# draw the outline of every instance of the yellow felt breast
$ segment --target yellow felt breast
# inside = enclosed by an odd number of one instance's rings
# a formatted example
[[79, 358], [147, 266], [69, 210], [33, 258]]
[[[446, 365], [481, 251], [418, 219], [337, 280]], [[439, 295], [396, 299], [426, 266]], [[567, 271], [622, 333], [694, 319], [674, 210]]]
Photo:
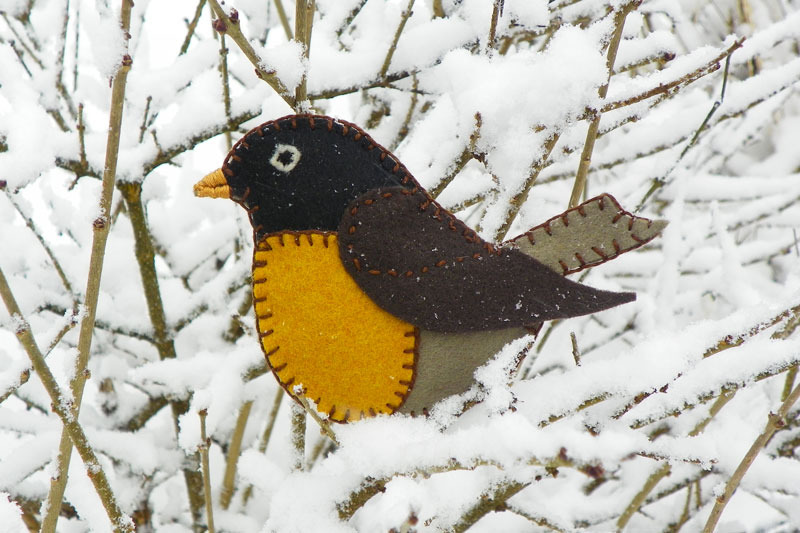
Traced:
[[254, 255], [253, 278], [254, 304], [262, 345], [271, 368], [284, 388], [294, 396], [300, 385], [306, 398], [316, 402], [318, 411], [339, 422], [350, 421], [379, 413], [391, 413], [401, 406], [413, 383], [418, 336], [414, 327], [382, 310], [360, 289], [341, 265], [335, 233], [309, 232], [284, 232], [266, 236], [257, 246]]

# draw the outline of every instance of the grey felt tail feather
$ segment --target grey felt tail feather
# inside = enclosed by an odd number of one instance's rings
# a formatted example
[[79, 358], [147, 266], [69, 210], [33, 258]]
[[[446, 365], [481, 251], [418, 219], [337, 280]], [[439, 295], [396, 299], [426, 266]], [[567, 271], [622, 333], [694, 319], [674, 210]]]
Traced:
[[660, 234], [668, 223], [663, 220], [651, 220], [633, 215], [623, 209], [612, 195], [603, 194], [552, 218], [503, 244], [513, 246], [562, 275], [567, 275], [604, 263], [626, 252], [642, 246]]

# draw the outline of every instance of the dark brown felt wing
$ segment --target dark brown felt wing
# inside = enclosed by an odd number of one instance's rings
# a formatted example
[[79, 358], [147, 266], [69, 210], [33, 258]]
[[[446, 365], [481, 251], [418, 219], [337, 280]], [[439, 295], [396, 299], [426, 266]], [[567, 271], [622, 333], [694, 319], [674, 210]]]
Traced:
[[441, 332], [459, 332], [498, 329], [531, 325], [541, 321], [589, 314], [635, 300], [635, 294], [602, 291], [570, 281], [518, 250], [495, 248], [420, 191], [392, 187], [373, 190], [361, 196], [347, 208], [338, 228], [340, 255], [344, 265], [355, 281], [376, 304], [392, 314], [422, 329]]

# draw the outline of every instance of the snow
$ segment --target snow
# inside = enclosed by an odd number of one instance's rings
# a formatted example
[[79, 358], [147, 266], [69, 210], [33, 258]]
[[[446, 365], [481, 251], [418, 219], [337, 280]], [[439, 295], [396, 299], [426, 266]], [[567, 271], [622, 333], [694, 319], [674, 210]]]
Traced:
[[[800, 364], [798, 333], [779, 340], [784, 311], [800, 303], [800, 154], [797, 150], [800, 6], [796, 0], [751, 2], [748, 14], [736, 2], [648, 1], [628, 16], [605, 103], [597, 91], [609, 79], [605, 49], [620, 1], [505, 0], [496, 29], [497, 49], [487, 49], [493, 0], [445, 0], [446, 17], [433, 17], [434, 3], [417, 0], [388, 66], [386, 84], [379, 75], [408, 1], [318, 0], [308, 62], [299, 43], [287, 39], [272, 2], [228, 1], [266, 70], [273, 70], [292, 93], [305, 75], [314, 111], [357, 122], [399, 158], [428, 190], [453, 179], [437, 199], [447, 208], [475, 202], [457, 214], [484, 237], [495, 238], [512, 207], [519, 207], [509, 238], [565, 210], [593, 111], [661, 88], [703, 69], [742, 35], [748, 38], [732, 55], [723, 99], [723, 66], [688, 85], [603, 114], [589, 172], [587, 197], [609, 191], [630, 211], [637, 207], [656, 178], [664, 181], [637, 214], [670, 221], [663, 235], [643, 248], [572, 277], [594, 287], [638, 292], [636, 302], [597, 314], [544, 325], [541, 333], [514, 341], [476, 372], [473, 389], [438, 404], [427, 417], [383, 416], [348, 425], [332, 424], [340, 446], [314, 450], [327, 441], [311, 418], [306, 431], [305, 469], [293, 470], [289, 399], [283, 396], [267, 444], [265, 435], [279, 387], [265, 366], [248, 301], [253, 243], [247, 214], [230, 202], [193, 198], [191, 184], [223, 164], [226, 126], [217, 41], [206, 6], [186, 54], [177, 54], [197, 2], [135, 4], [117, 179], [141, 183], [169, 346], [177, 357], [162, 359], [142, 286], [128, 210], [116, 189], [86, 390], [79, 418], [124, 511], [149, 513], [154, 531], [192, 531], [183, 469], [195, 470], [200, 434], [199, 410], [206, 410], [215, 521], [225, 531], [387, 531], [415, 521], [416, 532], [449, 530], [486, 497], [517, 482], [525, 486], [498, 511], [485, 515], [470, 531], [530, 531], [547, 527], [608, 531], [654, 471], [669, 463], [671, 475], [660, 480], [626, 530], [661, 530], [679, 520], [690, 488], [692, 505], [683, 530], [702, 530], [717, 495], [783, 399], [787, 370]], [[0, 265], [42, 351], [52, 372], [69, 402], [84, 296], [108, 132], [109, 84], [124, 50], [116, 3], [111, 8], [86, 0], [69, 1], [66, 41], [61, 36], [65, 3], [35, 2], [26, 25], [27, 1], [5, 1], [0, 28]], [[0, 464], [0, 532], [24, 530], [19, 503], [45, 501], [62, 428], [38, 376], [18, 382], [31, 363], [15, 335], [21, 321], [0, 311], [0, 397]], [[718, 531], [790, 531], [800, 527], [797, 405], [783, 428], [758, 455], [722, 516]], [[254, 67], [227, 38], [233, 117], [251, 116], [233, 129], [234, 142], [249, 128], [292, 111], [284, 100], [253, 74]], [[65, 498], [79, 514], [59, 520], [58, 531], [108, 531], [110, 522], [76, 453]], [[251, 402], [229, 508], [221, 509], [223, 477], [237, 420], [245, 402]], [[74, 106], [82, 103], [87, 172], [81, 172], [77, 123], [55, 82], [63, 65], [60, 81]], [[343, 521], [339, 514], [353, 495], [376, 480], [386, 483]], [[67, 291], [35, 233], [39, 232], [72, 285]], [[124, 429], [157, 402], [168, 403], [132, 431]], [[475, 135], [474, 157], [462, 168], [457, 165]], [[571, 332], [581, 348], [580, 367], [572, 359]], [[709, 419], [722, 390], [733, 397]], [[533, 177], [535, 184], [519, 206], [515, 197]], [[530, 353], [515, 373], [517, 354], [531, 342]], [[720, 106], [683, 156], [716, 101]], [[557, 134], [558, 139], [548, 156], [544, 144]], [[731, 346], [706, 356], [722, 340]], [[188, 410], [174, 416], [170, 403]], [[465, 400], [478, 403], [462, 414]]]

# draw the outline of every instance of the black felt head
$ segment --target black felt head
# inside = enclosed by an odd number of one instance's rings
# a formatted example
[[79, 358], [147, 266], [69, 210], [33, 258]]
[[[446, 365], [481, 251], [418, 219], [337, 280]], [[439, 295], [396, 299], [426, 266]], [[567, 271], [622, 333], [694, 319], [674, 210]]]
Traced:
[[222, 168], [231, 189], [231, 198], [244, 206], [250, 214], [256, 240], [269, 233], [284, 230], [336, 230], [344, 210], [353, 199], [370, 190], [387, 186], [419, 187], [416, 181], [391, 153], [376, 143], [362, 130], [355, 125], [328, 117], [311, 115], [292, 115], [265, 123], [250, 131], [236, 144], [228, 155]]

